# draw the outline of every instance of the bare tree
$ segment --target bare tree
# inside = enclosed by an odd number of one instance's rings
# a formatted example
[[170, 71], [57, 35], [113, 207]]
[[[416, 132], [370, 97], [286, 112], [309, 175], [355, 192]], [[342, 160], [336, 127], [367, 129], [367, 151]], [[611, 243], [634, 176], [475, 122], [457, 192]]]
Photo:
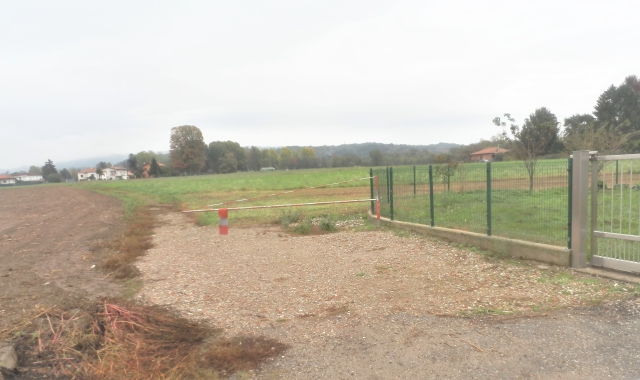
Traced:
[[503, 115], [509, 122], [510, 138], [506, 132], [507, 123], [503, 121], [498, 117], [494, 118], [493, 122], [495, 125], [503, 127], [503, 136], [513, 142], [516, 156], [520, 159], [529, 176], [529, 192], [533, 193], [533, 181], [539, 157], [545, 154], [549, 148], [557, 139], [559, 131], [557, 117], [545, 107], [537, 109], [528, 117], [522, 127], [518, 126], [513, 118], [508, 114]]

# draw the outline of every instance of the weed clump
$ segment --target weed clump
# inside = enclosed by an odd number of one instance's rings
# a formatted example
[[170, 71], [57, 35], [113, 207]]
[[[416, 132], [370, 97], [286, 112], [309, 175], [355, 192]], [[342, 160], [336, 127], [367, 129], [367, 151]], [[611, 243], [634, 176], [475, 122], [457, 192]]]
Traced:
[[295, 226], [294, 230], [296, 233], [303, 234], [307, 234], [312, 231], [312, 227], [313, 225], [311, 220], [306, 218], [300, 222]]
[[132, 214], [128, 221], [125, 229], [121, 236], [111, 241], [104, 247], [115, 252], [105, 259], [101, 265], [102, 269], [112, 274], [114, 278], [121, 279], [132, 278], [138, 275], [138, 270], [132, 263], [147, 250], [153, 247], [152, 239], [153, 229], [155, 226], [155, 218], [148, 208], [138, 207]]
[[27, 329], [14, 334], [16, 345], [22, 353], [22, 371], [26, 376], [45, 373], [48, 378], [142, 379], [171, 378], [189, 379], [225, 377], [239, 371], [256, 369], [261, 361], [279, 355], [289, 347], [273, 339], [253, 336], [221, 337], [220, 330], [212, 328], [205, 324], [189, 321], [159, 307], [137, 305], [131, 302], [113, 299], [90, 303], [81, 309], [62, 310], [58, 309], [44, 310], [32, 320]]
[[280, 222], [284, 228], [288, 228], [292, 224], [298, 223], [301, 218], [301, 215], [299, 211], [291, 210], [286, 210], [282, 212], [281, 212], [279, 217], [278, 220]]
[[321, 230], [329, 232], [335, 232], [337, 229], [336, 223], [330, 215], [326, 215], [319, 219], [319, 223], [318, 223]]

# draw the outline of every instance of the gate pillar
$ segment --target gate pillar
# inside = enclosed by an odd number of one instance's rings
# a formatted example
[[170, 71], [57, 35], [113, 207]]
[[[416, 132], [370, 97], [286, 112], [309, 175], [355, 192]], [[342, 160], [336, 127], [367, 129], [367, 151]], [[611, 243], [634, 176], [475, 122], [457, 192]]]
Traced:
[[573, 154], [572, 202], [571, 261], [571, 268], [582, 268], [587, 266], [587, 253], [588, 223], [589, 167], [590, 151], [575, 151]]

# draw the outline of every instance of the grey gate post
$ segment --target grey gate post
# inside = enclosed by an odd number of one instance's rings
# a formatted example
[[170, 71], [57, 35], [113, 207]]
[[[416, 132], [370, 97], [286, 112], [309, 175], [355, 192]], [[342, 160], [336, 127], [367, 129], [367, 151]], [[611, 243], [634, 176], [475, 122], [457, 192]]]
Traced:
[[571, 259], [570, 266], [573, 268], [582, 268], [587, 266], [587, 253], [588, 223], [588, 207], [589, 185], [588, 181], [589, 177], [589, 167], [590, 151], [573, 151], [573, 158], [572, 203], [572, 226]]

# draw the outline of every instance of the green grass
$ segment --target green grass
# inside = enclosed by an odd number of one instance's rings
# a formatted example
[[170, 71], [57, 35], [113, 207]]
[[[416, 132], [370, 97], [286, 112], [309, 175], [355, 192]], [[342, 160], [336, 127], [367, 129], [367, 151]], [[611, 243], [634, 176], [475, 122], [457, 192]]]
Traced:
[[[526, 190], [492, 190], [492, 235], [562, 246], [566, 245], [567, 239], [568, 212], [567, 207], [568, 197], [566, 188], [554, 188], [535, 192], [531, 194]], [[479, 190], [462, 193], [456, 192], [434, 193], [434, 226], [470, 231], [483, 234], [487, 234], [487, 214], [486, 191]], [[428, 194], [400, 197], [394, 196], [394, 220], [425, 224], [430, 224], [430, 203]], [[382, 202], [382, 215], [389, 215], [391, 205], [387, 202]]]
[[[294, 190], [369, 177], [369, 170], [365, 168], [337, 168], [326, 169], [239, 173], [218, 175], [211, 175], [118, 181], [99, 181], [83, 182], [70, 185], [120, 198], [125, 204], [126, 210], [133, 210], [136, 206], [154, 204], [172, 204], [185, 209], [205, 208], [209, 205], [228, 201], [261, 196], [290, 190]], [[302, 191], [245, 202], [229, 204], [228, 207], [298, 203], [334, 200], [344, 200], [346, 195], [340, 194], [340, 190], [332, 191], [331, 188], [345, 189], [353, 188], [357, 199], [365, 199], [370, 197], [369, 180], [363, 180], [330, 187], [320, 195], [311, 195], [307, 192]], [[369, 203], [353, 203], [355, 204], [332, 205], [301, 208], [301, 217], [310, 217], [323, 214], [342, 215], [363, 214], [369, 209]], [[230, 222], [276, 222], [281, 208], [270, 210], [254, 210], [230, 212]], [[198, 222], [203, 225], [218, 224], [217, 212], [209, 212], [197, 214]]]

